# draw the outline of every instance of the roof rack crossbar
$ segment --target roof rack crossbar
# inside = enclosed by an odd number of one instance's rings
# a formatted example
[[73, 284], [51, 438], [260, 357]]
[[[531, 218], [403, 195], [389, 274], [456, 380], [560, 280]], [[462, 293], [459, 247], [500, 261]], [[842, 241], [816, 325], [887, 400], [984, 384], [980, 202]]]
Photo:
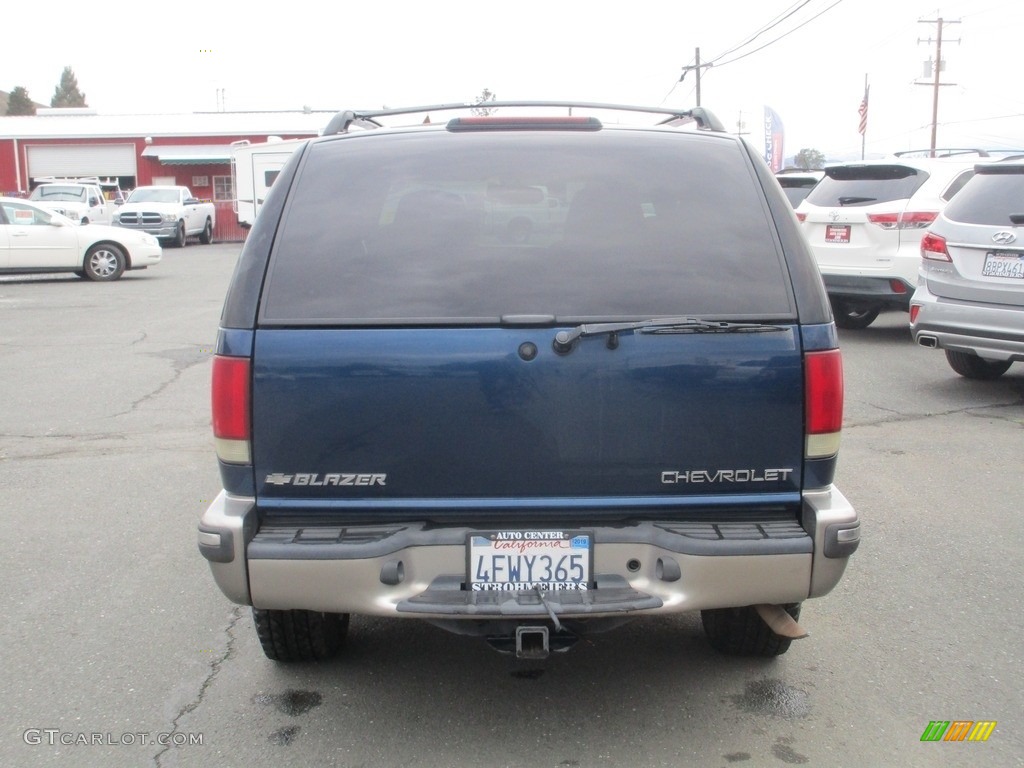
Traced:
[[613, 111], [645, 113], [666, 116], [658, 125], [674, 125], [695, 122], [701, 130], [725, 132], [724, 124], [710, 111], [702, 107], [695, 107], [688, 109], [676, 109], [592, 102], [556, 101], [490, 101], [483, 103], [451, 103], [392, 109], [368, 110], [341, 110], [330, 120], [322, 135], [332, 135], [346, 132], [351, 125], [359, 124], [367, 128], [382, 127], [377, 118], [399, 115], [459, 110], [510, 108], [517, 107], [536, 108], [597, 109]]
[[907, 157], [917, 155], [929, 155], [934, 152], [937, 157], [948, 157], [956, 155], [976, 154], [980, 157], [990, 157], [990, 151], [978, 148], [962, 148], [958, 147], [948, 148], [944, 148], [936, 147], [934, 150], [929, 148], [925, 149], [909, 150], [894, 152], [894, 156], [899, 157]]

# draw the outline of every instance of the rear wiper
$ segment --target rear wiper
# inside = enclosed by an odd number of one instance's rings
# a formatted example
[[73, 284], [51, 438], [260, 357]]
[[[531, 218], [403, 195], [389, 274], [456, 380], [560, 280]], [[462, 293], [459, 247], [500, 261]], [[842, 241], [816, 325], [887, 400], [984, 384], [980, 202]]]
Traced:
[[556, 353], [565, 354], [571, 351], [576, 340], [582, 337], [607, 334], [608, 338], [607, 346], [611, 349], [618, 347], [618, 332], [635, 331], [648, 334], [717, 333], [742, 333], [779, 331], [784, 330], [783, 326], [754, 323], [741, 323], [709, 321], [691, 317], [672, 317], [630, 322], [583, 324], [568, 331], [560, 331], [555, 335], [553, 346]]
[[877, 198], [871, 197], [849, 196], [843, 196], [838, 198], [838, 202], [840, 206], [854, 205], [860, 203], [873, 202], [877, 201]]

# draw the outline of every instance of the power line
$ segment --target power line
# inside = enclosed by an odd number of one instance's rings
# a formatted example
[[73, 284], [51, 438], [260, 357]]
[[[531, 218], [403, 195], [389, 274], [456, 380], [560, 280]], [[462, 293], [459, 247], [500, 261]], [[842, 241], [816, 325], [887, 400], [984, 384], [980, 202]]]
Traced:
[[791, 34], [797, 31], [844, 1], [842, 0], [836, 0], [833, 3], [807, 20], [754, 50], [747, 52], [725, 62], [721, 62], [714, 60], [715, 65], [720, 67], [733, 63], [756, 53], [780, 41]]
[[716, 62], [728, 55], [751, 43], [764, 33], [774, 28], [811, 2], [811, 0], [805, 0], [797, 5], [792, 6], [766, 25], [746, 39], [745, 41], [722, 53], [711, 61]]
[[[717, 64], [721, 66], [738, 61], [762, 50], [779, 41], [815, 20], [828, 11], [840, 4], [843, 0], [835, 0], [833, 3], [802, 23], [761, 46], [753, 50], [735, 57], [725, 62], [719, 62], [724, 54], [710, 62], [702, 63], [700, 59], [700, 47], [695, 48], [694, 64], [683, 66], [679, 82], [683, 80], [689, 71], [695, 71], [695, 77], [696, 104], [701, 106], [701, 79], [702, 71]], [[803, 4], [791, 10], [775, 23], [755, 33], [754, 38], [781, 22], [806, 5], [811, 0], [806, 0]], [[737, 50], [748, 43], [744, 43], [731, 50]]]

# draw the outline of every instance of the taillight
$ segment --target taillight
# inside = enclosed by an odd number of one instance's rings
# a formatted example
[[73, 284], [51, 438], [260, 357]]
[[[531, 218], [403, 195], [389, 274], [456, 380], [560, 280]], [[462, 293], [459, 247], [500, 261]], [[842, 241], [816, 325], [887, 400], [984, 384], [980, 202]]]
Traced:
[[946, 239], [933, 233], [926, 233], [922, 239], [920, 247], [922, 258], [924, 259], [948, 262], [952, 261], [947, 248]]
[[841, 352], [837, 349], [807, 353], [805, 365], [805, 404], [806, 436], [805, 457], [811, 459], [831, 457], [838, 452], [843, 412], [843, 378]]
[[795, 215], [799, 222], [803, 223], [806, 220], [807, 214], [803, 212], [797, 212]]
[[223, 462], [245, 464], [251, 463], [250, 378], [250, 362], [248, 358], [231, 357], [216, 355], [213, 361], [212, 388], [212, 422], [217, 455]]
[[868, 221], [886, 230], [922, 229], [927, 227], [934, 221], [938, 214], [937, 212], [920, 212], [886, 213], [867, 214]]
[[938, 215], [938, 212], [904, 212], [900, 218], [900, 229], [924, 229], [934, 222]]

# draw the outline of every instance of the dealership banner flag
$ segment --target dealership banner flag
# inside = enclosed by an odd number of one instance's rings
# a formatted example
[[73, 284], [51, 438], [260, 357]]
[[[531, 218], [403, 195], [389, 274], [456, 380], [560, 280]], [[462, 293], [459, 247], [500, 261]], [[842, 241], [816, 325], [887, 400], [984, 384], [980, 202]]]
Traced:
[[780, 116], [771, 108], [765, 105], [764, 110], [764, 158], [772, 171], [777, 173], [782, 170], [784, 161], [784, 130]]

